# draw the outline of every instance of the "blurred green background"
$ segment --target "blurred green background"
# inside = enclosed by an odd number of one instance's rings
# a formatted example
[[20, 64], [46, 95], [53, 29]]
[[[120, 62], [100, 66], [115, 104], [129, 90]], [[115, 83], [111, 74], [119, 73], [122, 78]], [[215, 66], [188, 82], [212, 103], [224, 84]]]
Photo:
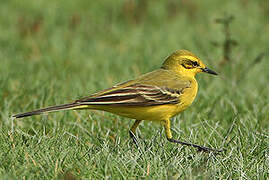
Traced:
[[[268, 131], [269, 127], [269, 88], [268, 84], [269, 74], [269, 65], [268, 56], [261, 55], [269, 50], [269, 2], [265, 0], [204, 1], [184, 0], [180, 1], [172, 0], [162, 1], [146, 0], [102, 0], [98, 1], [44, 0], [0, 0], [0, 104], [1, 109], [0, 124], [0, 179], [157, 179], [267, 179], [269, 175]], [[188, 49], [197, 55], [211, 68], [220, 73], [217, 78], [202, 73], [197, 76], [200, 85], [197, 98], [192, 106], [185, 112], [175, 118], [172, 123], [174, 138], [216, 148], [227, 148], [226, 152], [220, 155], [199, 153], [193, 148], [178, 146], [167, 142], [161, 127], [155, 124], [143, 123], [139, 128], [141, 149], [137, 149], [129, 139], [128, 130], [134, 121], [107, 113], [94, 111], [78, 111], [53, 113], [46, 116], [39, 116], [16, 120], [12, 126], [10, 116], [13, 114], [51, 105], [66, 103], [132, 78], [160, 67], [164, 58], [177, 49]], [[227, 28], [223, 22], [228, 21], [229, 17], [233, 17]]]

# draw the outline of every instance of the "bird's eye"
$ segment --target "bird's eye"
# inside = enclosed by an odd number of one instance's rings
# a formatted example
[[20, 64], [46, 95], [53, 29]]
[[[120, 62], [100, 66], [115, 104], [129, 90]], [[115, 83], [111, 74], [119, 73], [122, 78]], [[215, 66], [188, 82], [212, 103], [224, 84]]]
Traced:
[[196, 62], [198, 61], [192, 61], [192, 65], [195, 67], [198, 67], [200, 65]]
[[183, 67], [187, 69], [191, 69], [195, 68], [199, 66], [198, 62], [197, 61], [187, 60], [189, 59], [185, 60], [182, 64]]

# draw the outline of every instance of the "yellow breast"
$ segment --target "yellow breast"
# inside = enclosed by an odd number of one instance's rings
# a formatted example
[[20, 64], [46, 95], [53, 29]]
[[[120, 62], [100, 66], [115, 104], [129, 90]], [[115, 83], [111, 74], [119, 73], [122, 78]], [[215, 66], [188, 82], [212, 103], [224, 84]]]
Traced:
[[90, 107], [93, 109], [99, 109], [116, 114], [122, 116], [134, 119], [140, 120], [159, 121], [161, 120], [170, 118], [178, 114], [184, 110], [189, 106], [191, 105], [197, 93], [198, 88], [197, 83], [195, 79], [191, 80], [190, 86], [182, 91], [182, 93], [179, 97], [179, 102], [178, 104], [158, 105], [154, 106], [136, 107], [126, 107], [104, 106], [98, 106]]
[[189, 88], [184, 89], [180, 98], [180, 103], [178, 105], [178, 109], [176, 114], [174, 115], [176, 115], [181, 112], [183, 111], [191, 105], [195, 98], [197, 94], [198, 90], [198, 86], [197, 82], [194, 78], [189, 81], [191, 81], [190, 86]]

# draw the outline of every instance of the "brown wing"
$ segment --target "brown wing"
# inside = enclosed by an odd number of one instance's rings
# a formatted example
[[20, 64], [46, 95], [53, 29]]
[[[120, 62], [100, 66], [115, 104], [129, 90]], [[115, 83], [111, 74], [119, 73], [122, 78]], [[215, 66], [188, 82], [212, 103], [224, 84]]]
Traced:
[[180, 97], [184, 89], [190, 87], [190, 81], [184, 78], [177, 75], [170, 71], [160, 69], [146, 74], [141, 76], [135, 80], [131, 80], [121, 84], [116, 85], [109, 89], [99, 92], [87, 97], [74, 101], [77, 103], [88, 105], [100, 105], [123, 106], [148, 106], [168, 104], [176, 104], [180, 102]]
[[118, 89], [117, 89], [103, 93], [98, 96], [94, 96], [78, 100], [75, 102], [80, 104], [87, 105], [102, 105], [123, 106], [148, 106], [168, 104], [175, 104], [179, 103], [179, 97], [182, 92], [179, 90], [170, 89], [165, 87], [159, 87], [150, 85], [132, 84], [131, 85]]

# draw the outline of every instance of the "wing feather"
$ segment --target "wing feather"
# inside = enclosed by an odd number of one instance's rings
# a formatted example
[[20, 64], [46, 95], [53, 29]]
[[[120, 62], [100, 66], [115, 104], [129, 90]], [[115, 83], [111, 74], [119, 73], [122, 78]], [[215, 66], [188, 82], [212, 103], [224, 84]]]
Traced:
[[170, 71], [160, 69], [141, 76], [137, 80], [132, 80], [113, 86], [113, 87], [83, 98], [74, 102], [84, 105], [99, 105], [122, 106], [150, 106], [168, 104], [175, 104], [180, 103], [180, 97], [183, 93], [183, 90], [190, 87], [191, 83], [187, 77], [183, 77]]
[[133, 84], [128, 86], [127, 86], [120, 89], [116, 89], [99, 95], [81, 99], [82, 100], [77, 100], [76, 103], [79, 103], [85, 105], [101, 105], [122, 106], [150, 106], [168, 104], [175, 104], [179, 103], [179, 95], [180, 97], [182, 91], [163, 87], [160, 87], [149, 85]]

